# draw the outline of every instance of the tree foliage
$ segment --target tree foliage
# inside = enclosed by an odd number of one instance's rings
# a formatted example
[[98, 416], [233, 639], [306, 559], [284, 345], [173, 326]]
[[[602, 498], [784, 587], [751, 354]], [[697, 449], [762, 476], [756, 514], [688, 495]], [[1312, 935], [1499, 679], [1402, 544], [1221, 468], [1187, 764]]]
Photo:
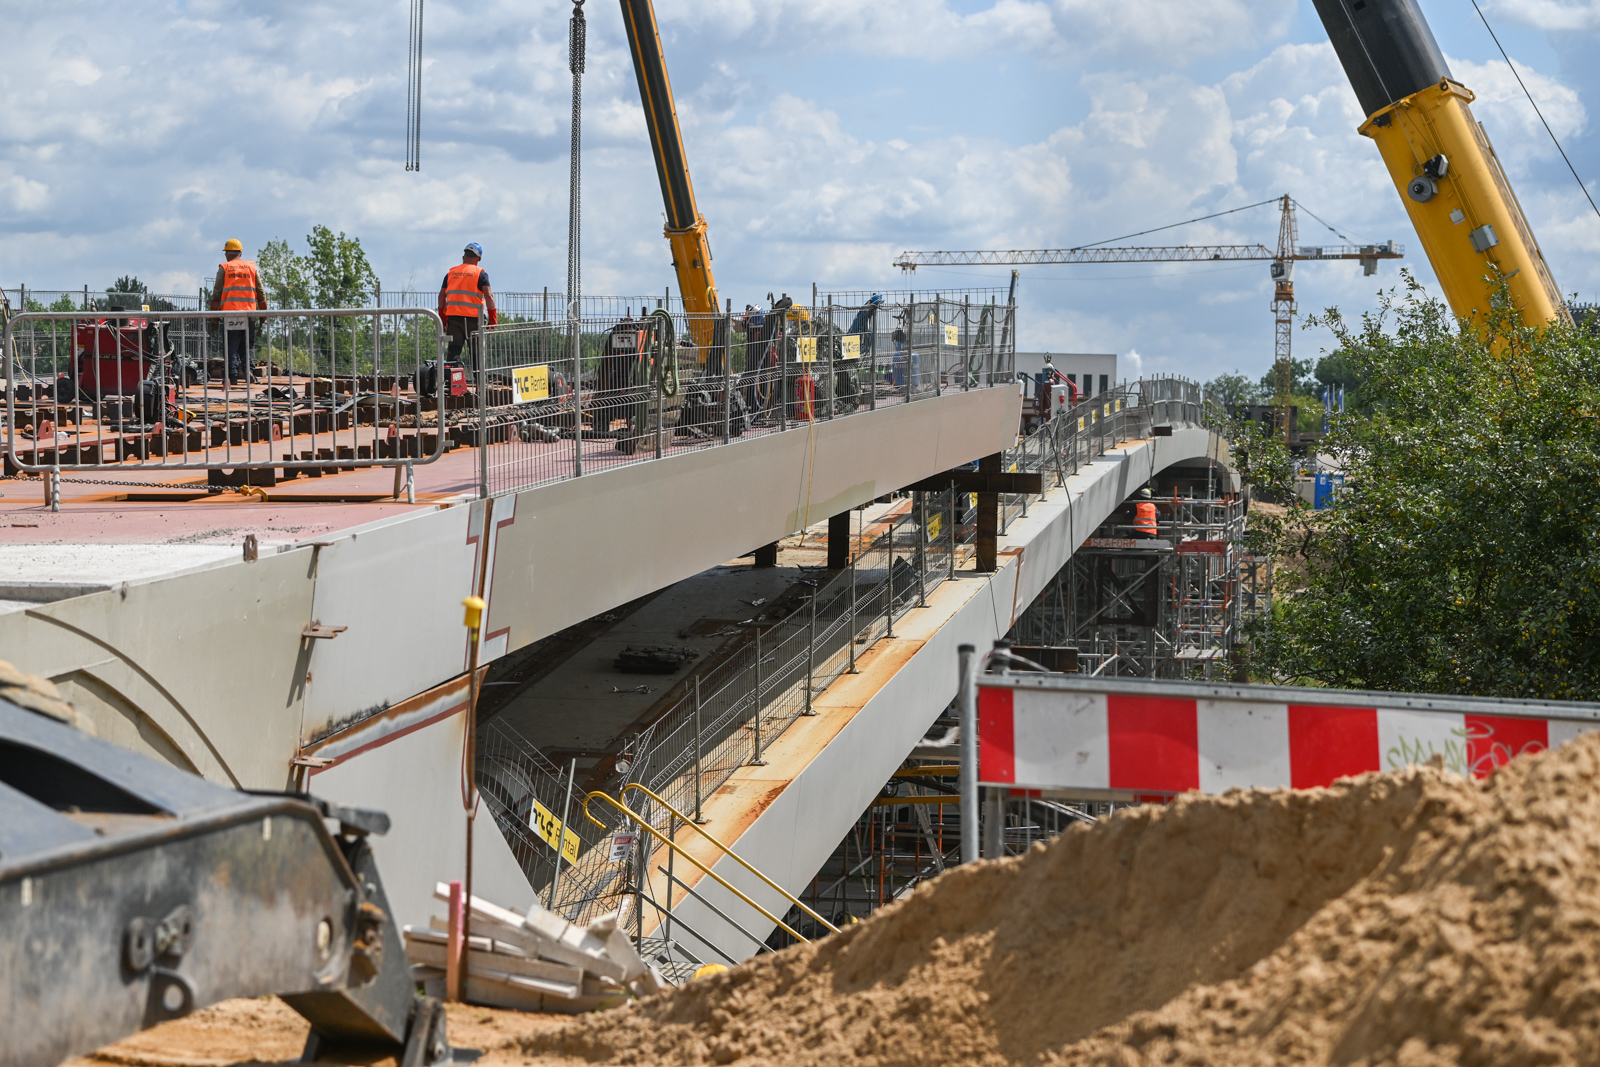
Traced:
[[257, 265], [270, 304], [279, 308], [344, 308], [370, 306], [377, 293], [378, 280], [366, 257], [359, 240], [318, 224], [306, 238], [308, 252], [302, 256], [281, 238], [269, 242], [257, 253]]
[[1408, 291], [1352, 324], [1331, 310], [1320, 321], [1332, 330], [1371, 410], [1339, 416], [1323, 448], [1345, 472], [1345, 486], [1331, 509], [1293, 513], [1279, 539], [1280, 573], [1301, 577], [1279, 585], [1275, 616], [1255, 644], [1252, 667], [1279, 680], [1368, 689], [1568, 699], [1600, 699], [1600, 381], [1600, 340], [1562, 324], [1535, 331], [1515, 323], [1502, 302], [1486, 323], [1461, 323], [1407, 277]]

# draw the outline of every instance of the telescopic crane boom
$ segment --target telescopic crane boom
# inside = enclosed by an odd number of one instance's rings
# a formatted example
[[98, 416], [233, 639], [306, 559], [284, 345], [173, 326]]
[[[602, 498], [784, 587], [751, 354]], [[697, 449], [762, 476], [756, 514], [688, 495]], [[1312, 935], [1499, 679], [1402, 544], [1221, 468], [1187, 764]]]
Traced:
[[690, 336], [703, 352], [713, 344], [713, 315], [720, 307], [712, 269], [706, 222], [697, 208], [656, 21], [651, 0], [620, 0], [628, 41], [641, 96], [666, 214], [665, 235], [669, 242], [684, 307], [689, 314]]
[[1485, 132], [1471, 112], [1472, 92], [1455, 80], [1415, 0], [1313, 0], [1367, 119], [1357, 130], [1375, 141], [1453, 312], [1464, 318], [1484, 316], [1502, 278], [1524, 323], [1535, 326], [1569, 317], [1538, 245]]

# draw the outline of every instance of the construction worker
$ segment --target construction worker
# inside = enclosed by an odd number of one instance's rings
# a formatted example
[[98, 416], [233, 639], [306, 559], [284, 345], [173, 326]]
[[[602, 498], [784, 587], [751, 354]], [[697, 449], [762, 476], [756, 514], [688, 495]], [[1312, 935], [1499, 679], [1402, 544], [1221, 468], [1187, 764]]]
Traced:
[[1136, 493], [1135, 516], [1133, 526], [1133, 535], [1136, 538], [1150, 539], [1158, 537], [1157, 520], [1157, 511], [1151, 490], [1147, 486]]
[[[485, 310], [489, 326], [497, 325], [497, 309], [487, 274], [479, 264], [483, 254], [481, 246], [473, 241], [464, 247], [461, 264], [451, 268], [445, 276], [438, 298], [438, 312], [445, 324], [449, 342], [446, 355], [448, 361], [457, 362], [462, 349], [478, 332]], [[478, 367], [478, 343], [470, 344], [472, 368]]]
[[[210, 310], [223, 312], [266, 311], [268, 306], [260, 281], [256, 262], [242, 259], [242, 243], [237, 239], [228, 239], [224, 246], [225, 261], [219, 265], [213, 284], [209, 306]], [[230, 384], [251, 382], [250, 358], [251, 340], [256, 324], [247, 316], [229, 316], [225, 313], [222, 320], [225, 339], [226, 365], [225, 380]]]

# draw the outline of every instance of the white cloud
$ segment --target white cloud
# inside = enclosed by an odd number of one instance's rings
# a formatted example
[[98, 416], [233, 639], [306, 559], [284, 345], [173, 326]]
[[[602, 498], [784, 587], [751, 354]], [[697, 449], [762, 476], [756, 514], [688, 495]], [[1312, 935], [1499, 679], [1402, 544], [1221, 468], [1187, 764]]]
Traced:
[[1582, 31], [1594, 31], [1600, 28], [1600, 0], [1497, 0], [1483, 5], [1489, 13], [1512, 22], [1551, 32]]

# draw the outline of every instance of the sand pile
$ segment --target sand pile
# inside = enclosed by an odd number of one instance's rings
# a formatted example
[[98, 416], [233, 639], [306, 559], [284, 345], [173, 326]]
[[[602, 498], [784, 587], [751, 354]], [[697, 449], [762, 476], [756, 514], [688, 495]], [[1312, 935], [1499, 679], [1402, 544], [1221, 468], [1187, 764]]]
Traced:
[[1238, 793], [1131, 810], [1011, 860], [957, 868], [861, 926], [678, 991], [520, 1039], [521, 1052], [581, 1060], [641, 1064], [731, 1063], [800, 1065], [1069, 1064], [1572, 1064], [1600, 1062], [1600, 734], [1517, 762], [1483, 783], [1468, 782], [1434, 767], [1368, 776], [1318, 791]]

